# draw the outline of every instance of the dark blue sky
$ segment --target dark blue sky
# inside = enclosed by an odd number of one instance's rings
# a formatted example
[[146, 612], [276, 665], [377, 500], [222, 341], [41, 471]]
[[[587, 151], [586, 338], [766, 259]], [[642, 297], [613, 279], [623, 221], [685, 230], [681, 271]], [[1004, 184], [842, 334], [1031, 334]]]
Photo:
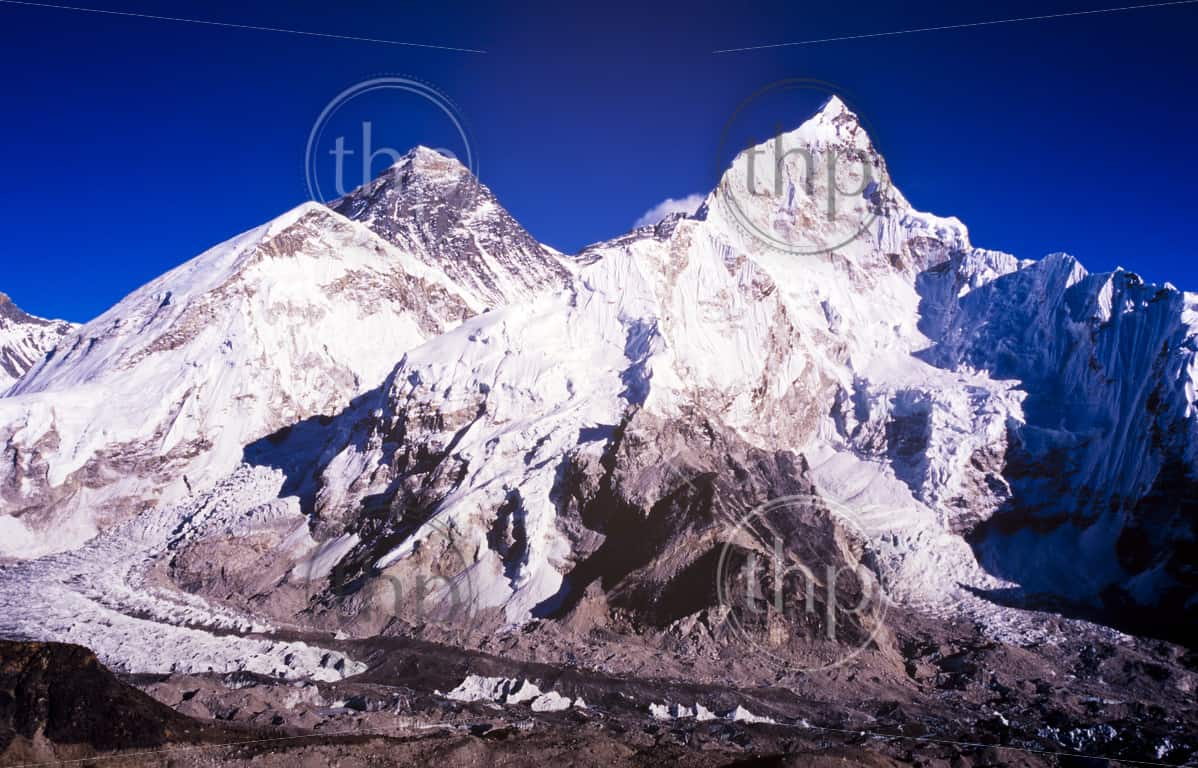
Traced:
[[[257, 2], [122, 0], [93, 7], [486, 49], [478, 55], [0, 4], [0, 88], [3, 98], [0, 213], [0, 288], [30, 312], [81, 321], [89, 319], [145, 281], [204, 250], [307, 199], [303, 161], [310, 130], [321, 111], [342, 89], [377, 75], [404, 75], [432, 83], [453, 100], [466, 122], [481, 177], [537, 238], [566, 251], [618, 234], [659, 201], [711, 189], [722, 128], [741, 100], [769, 82], [801, 76], [838, 83], [867, 120], [900, 188], [920, 208], [966, 221], [976, 244], [1035, 258], [1060, 249], [1076, 254], [1093, 271], [1121, 265], [1186, 289], [1198, 289], [1192, 237], [1198, 150], [1195, 145], [1198, 4], [723, 55], [714, 49], [1121, 5], [1117, 2], [893, 3], [687, 3], [582, 7], [572, 3], [437, 4], [435, 9], [399, 2]], [[458, 150], [451, 126], [426, 102], [400, 95], [339, 112], [347, 125], [369, 110], [388, 147], [424, 143]], [[809, 108], [796, 103], [795, 125]]]

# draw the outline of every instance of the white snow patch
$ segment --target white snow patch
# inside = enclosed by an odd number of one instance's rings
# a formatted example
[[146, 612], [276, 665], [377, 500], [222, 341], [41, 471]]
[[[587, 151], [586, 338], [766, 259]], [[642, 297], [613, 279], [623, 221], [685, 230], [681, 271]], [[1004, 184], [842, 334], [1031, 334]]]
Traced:
[[470, 674], [456, 688], [443, 695], [447, 698], [463, 702], [488, 701], [504, 704], [516, 704], [534, 700], [542, 695], [542, 691], [534, 684], [527, 680], [498, 677], [487, 677]]
[[448, 699], [465, 702], [484, 701], [507, 705], [528, 703], [533, 711], [544, 712], [564, 711], [571, 708], [586, 709], [587, 705], [580, 696], [572, 702], [570, 698], [553, 691], [542, 692], [537, 685], [525, 679], [497, 677], [488, 677], [470, 674], [456, 688], [447, 693], [437, 693]]
[[560, 694], [554, 691], [551, 691], [536, 698], [531, 704], [532, 711], [544, 712], [563, 711], [570, 708], [573, 705], [571, 699]]
[[307, 581], [314, 581], [326, 578], [340, 560], [359, 543], [360, 539], [356, 534], [345, 534], [322, 543], [317, 550], [307, 558], [298, 562], [293, 569], [293, 573], [300, 578]]
[[775, 720], [769, 717], [756, 715], [741, 705], [738, 705], [734, 710], [724, 715], [724, 719], [730, 720], [736, 722], [753, 723], [776, 724]]
[[758, 723], [776, 723], [774, 719], [756, 715], [739, 705], [734, 709], [722, 715], [718, 715], [705, 707], [700, 702], [690, 707], [674, 703], [650, 703], [649, 712], [652, 717], [659, 720], [692, 719], [702, 722], [720, 719], [735, 722]]

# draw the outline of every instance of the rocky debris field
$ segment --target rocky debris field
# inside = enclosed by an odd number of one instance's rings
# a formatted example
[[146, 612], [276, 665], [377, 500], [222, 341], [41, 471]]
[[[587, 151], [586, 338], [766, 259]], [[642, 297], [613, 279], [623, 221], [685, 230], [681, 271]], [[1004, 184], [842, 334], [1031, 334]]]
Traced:
[[0, 765], [13, 766], [104, 756], [96, 765], [372, 765], [510, 766], [550, 762], [566, 766], [731, 765], [1009, 766], [1195, 764], [1197, 711], [1192, 701], [1196, 661], [1193, 654], [1157, 641], [1120, 646], [1081, 640], [1054, 648], [1011, 648], [982, 639], [949, 641], [919, 631], [903, 641], [905, 684], [897, 686], [869, 661], [842, 675], [805, 675], [806, 685], [744, 686], [598, 672], [585, 666], [534, 663], [398, 637], [322, 642], [366, 663], [368, 671], [333, 683], [290, 680], [242, 672], [219, 674], [114, 675], [78, 645], [5, 642], [0, 650]]

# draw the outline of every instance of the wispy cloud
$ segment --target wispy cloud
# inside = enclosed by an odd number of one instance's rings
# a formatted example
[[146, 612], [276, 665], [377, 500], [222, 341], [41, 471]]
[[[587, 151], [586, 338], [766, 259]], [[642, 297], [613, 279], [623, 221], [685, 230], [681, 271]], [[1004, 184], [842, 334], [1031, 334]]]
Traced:
[[692, 194], [680, 199], [668, 198], [647, 211], [634, 222], [634, 227], [640, 227], [655, 224], [671, 214], [681, 212], [689, 215], [694, 213], [704, 201], [705, 196], [700, 194]]

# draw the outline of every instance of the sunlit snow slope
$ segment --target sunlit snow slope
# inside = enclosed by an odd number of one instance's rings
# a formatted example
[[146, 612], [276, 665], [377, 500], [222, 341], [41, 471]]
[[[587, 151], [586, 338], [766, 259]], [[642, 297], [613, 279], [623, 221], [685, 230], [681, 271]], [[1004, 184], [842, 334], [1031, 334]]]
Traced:
[[0, 552], [26, 558], [79, 545], [107, 525], [203, 489], [236, 467], [246, 444], [309, 416], [337, 412], [355, 395], [377, 385], [405, 351], [472, 315], [477, 307], [439, 271], [325, 207], [307, 203], [266, 224], [218, 246], [134, 292], [115, 307], [62, 340], [55, 352], [28, 372], [0, 404], [0, 434], [6, 450], [0, 471]]

